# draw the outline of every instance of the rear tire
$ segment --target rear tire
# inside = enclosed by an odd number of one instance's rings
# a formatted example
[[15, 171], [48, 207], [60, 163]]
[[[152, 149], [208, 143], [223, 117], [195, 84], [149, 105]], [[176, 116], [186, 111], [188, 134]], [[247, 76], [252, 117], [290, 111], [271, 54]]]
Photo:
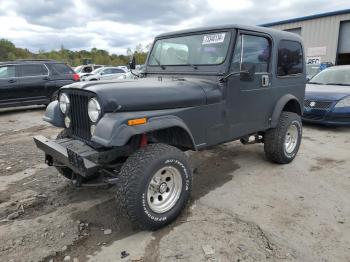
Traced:
[[266, 156], [270, 161], [281, 164], [286, 164], [291, 162], [295, 157], [299, 149], [302, 137], [302, 125], [300, 116], [298, 114], [291, 112], [286, 112], [282, 111], [277, 127], [269, 130], [265, 133], [264, 138], [264, 148]]
[[142, 229], [155, 230], [160, 228], [168, 224], [177, 218], [185, 206], [189, 198], [192, 185], [192, 172], [186, 156], [183, 152], [176, 148], [165, 144], [150, 144], [138, 150], [126, 160], [120, 171], [119, 180], [117, 184], [117, 203], [122, 212], [126, 214], [130, 220]]

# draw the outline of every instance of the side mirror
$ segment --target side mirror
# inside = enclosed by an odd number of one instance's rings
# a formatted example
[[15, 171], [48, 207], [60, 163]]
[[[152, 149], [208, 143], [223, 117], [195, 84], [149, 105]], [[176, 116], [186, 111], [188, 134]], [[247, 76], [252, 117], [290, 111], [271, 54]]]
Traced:
[[252, 66], [251, 66], [249, 70], [241, 70], [240, 75], [240, 80], [243, 81], [253, 81], [255, 78], [256, 66], [254, 65]]
[[129, 63], [129, 67], [132, 71], [133, 70], [136, 68], [136, 62], [135, 57], [133, 54], [132, 56]]

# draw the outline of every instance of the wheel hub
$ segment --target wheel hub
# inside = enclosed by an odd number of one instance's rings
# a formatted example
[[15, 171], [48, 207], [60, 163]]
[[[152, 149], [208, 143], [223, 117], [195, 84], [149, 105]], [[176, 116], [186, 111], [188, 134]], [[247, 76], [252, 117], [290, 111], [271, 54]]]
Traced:
[[293, 152], [297, 145], [299, 137], [298, 128], [295, 123], [294, 123], [289, 126], [285, 138], [284, 146], [285, 144], [285, 151], [289, 154], [291, 154]]
[[177, 202], [180, 196], [182, 188], [182, 177], [178, 169], [174, 167], [170, 166], [166, 166], [157, 171], [153, 176], [149, 184], [147, 194], [147, 202], [150, 209], [156, 213], [163, 213], [171, 209]]
[[167, 187], [167, 183], [163, 182], [159, 187], [159, 189], [158, 189], [160, 194], [162, 194], [166, 192], [168, 185]]

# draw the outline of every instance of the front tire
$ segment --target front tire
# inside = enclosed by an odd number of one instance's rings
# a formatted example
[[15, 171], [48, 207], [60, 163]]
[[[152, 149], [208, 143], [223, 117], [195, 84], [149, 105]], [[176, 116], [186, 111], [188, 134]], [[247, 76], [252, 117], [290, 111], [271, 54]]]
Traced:
[[192, 172], [186, 156], [183, 152], [176, 148], [165, 144], [150, 144], [138, 150], [126, 160], [121, 169], [119, 179], [117, 186], [117, 200], [122, 212], [126, 213], [130, 220], [141, 228], [149, 230], [155, 230], [164, 226], [176, 219], [186, 205], [190, 195], [192, 184]]
[[281, 164], [286, 164], [291, 162], [295, 157], [299, 149], [302, 137], [302, 124], [300, 116], [298, 114], [291, 112], [286, 112], [282, 111], [277, 127], [269, 130], [265, 133], [264, 138], [264, 148], [266, 156], [270, 161]]

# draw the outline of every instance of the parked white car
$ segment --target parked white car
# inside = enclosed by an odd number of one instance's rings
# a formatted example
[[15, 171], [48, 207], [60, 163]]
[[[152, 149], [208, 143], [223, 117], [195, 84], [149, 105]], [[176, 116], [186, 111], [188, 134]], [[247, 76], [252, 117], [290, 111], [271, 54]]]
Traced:
[[88, 74], [85, 74], [85, 75], [81, 77], [81, 81], [88, 81], [107, 80], [115, 80], [124, 75], [127, 73], [125, 70], [118, 67], [104, 67], [97, 69]]
[[88, 65], [81, 65], [74, 68], [74, 71], [81, 77], [85, 75], [93, 72], [94, 70], [104, 67], [104, 65], [100, 65], [90, 64]]
[[120, 68], [127, 72], [129, 71], [128, 67], [126, 66], [118, 66], [118, 68]]

